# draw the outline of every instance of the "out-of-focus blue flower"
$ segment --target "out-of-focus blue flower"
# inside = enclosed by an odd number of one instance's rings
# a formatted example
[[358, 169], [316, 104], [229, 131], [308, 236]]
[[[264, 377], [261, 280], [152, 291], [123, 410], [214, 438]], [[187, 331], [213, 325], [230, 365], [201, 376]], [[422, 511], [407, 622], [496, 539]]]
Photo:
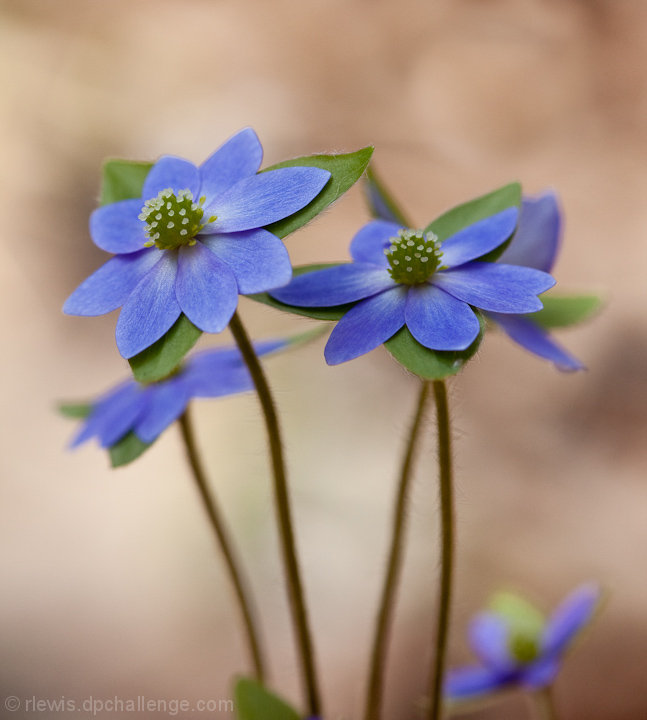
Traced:
[[406, 324], [413, 337], [424, 346], [433, 350], [464, 350], [475, 340], [480, 330], [479, 320], [472, 307], [499, 313], [532, 313], [543, 307], [537, 295], [555, 285], [553, 278], [541, 270], [513, 265], [476, 261], [508, 240], [516, 227], [518, 208], [511, 207], [465, 228], [441, 243], [433, 233], [407, 229], [392, 221], [375, 220], [362, 227], [352, 240], [350, 251], [354, 262], [299, 275], [288, 285], [272, 291], [271, 295], [283, 303], [306, 307], [323, 307], [355, 303], [336, 325], [326, 346], [325, 355], [328, 364], [338, 364], [366, 353], [388, 340]]
[[[95, 436], [103, 448], [110, 448], [131, 431], [144, 443], [151, 443], [182, 414], [192, 398], [212, 398], [244, 392], [253, 389], [253, 381], [237, 348], [221, 348], [197, 353], [189, 358], [176, 373], [164, 380], [147, 385], [142, 385], [133, 380], [128, 380], [107, 392], [94, 403], [90, 412], [71, 444], [73, 448]], [[259, 356], [280, 350], [288, 345], [290, 341], [278, 339], [255, 343], [255, 349]]]
[[[524, 198], [517, 230], [510, 244], [501, 255], [499, 261], [514, 265], [531, 267], [551, 273], [557, 256], [561, 239], [562, 217], [555, 193], [547, 192], [535, 197]], [[554, 363], [560, 370], [569, 371], [584, 369], [584, 365], [552, 339], [548, 332], [541, 327], [530, 317], [489, 312], [485, 314], [498, 325], [514, 341], [531, 352]]]
[[601, 591], [597, 585], [583, 585], [568, 595], [546, 621], [536, 609], [520, 598], [508, 595], [493, 599], [492, 610], [480, 613], [472, 621], [469, 632], [470, 645], [481, 664], [450, 671], [445, 680], [445, 696], [450, 701], [468, 701], [509, 687], [518, 686], [530, 690], [537, 690], [551, 685], [557, 674], [564, 655], [578, 634], [591, 620], [601, 600]]
[[263, 228], [300, 210], [318, 195], [330, 177], [330, 172], [314, 167], [290, 167], [259, 173], [263, 149], [253, 129], [239, 131], [198, 167], [180, 157], [164, 156], [152, 167], [144, 183], [141, 198], [121, 201], [95, 209], [90, 220], [90, 233], [97, 247], [116, 255], [80, 285], [63, 306], [67, 314], [90, 316], [101, 315], [122, 307], [115, 333], [120, 354], [128, 359], [145, 349], [166, 333], [182, 313], [204, 332], [220, 332], [226, 327], [237, 306], [238, 294], [256, 293], [286, 284], [292, 275], [288, 252], [279, 238]]

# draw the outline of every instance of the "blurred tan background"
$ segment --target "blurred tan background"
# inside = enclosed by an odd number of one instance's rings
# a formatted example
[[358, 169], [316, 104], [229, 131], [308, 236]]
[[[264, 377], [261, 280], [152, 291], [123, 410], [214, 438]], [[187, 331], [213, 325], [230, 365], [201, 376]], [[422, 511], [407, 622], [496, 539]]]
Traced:
[[[567, 662], [557, 683], [556, 698], [564, 720], [636, 720], [647, 717], [647, 398], [645, 292], [647, 265], [647, 6], [644, 0], [344, 0], [297, 2], [0, 0], [0, 205], [3, 248], [0, 278], [3, 347], [0, 518], [0, 695], [23, 698], [23, 709], [0, 717], [25, 718], [24, 698], [229, 698], [231, 672], [245, 672], [246, 657], [229, 588], [183, 459], [176, 430], [171, 428], [148, 454], [129, 468], [111, 472], [105, 454], [90, 444], [72, 455], [64, 449], [75, 427], [53, 412], [56, 400], [93, 397], [129, 372], [114, 346], [115, 315], [96, 319], [64, 317], [60, 309], [66, 297], [106, 256], [90, 243], [86, 221], [97, 199], [100, 161], [107, 155], [151, 159], [167, 151], [200, 162], [237, 129], [251, 124], [264, 142], [266, 164], [291, 156], [375, 145], [375, 166], [411, 215], [423, 224], [449, 206], [518, 178], [530, 194], [552, 186], [561, 194], [566, 218], [565, 242], [556, 273], [561, 288], [604, 292], [608, 307], [594, 323], [559, 336], [590, 368], [586, 373], [563, 375], [498, 336], [490, 336], [466, 371], [451, 383], [456, 441], [460, 549], [451, 643], [452, 664], [469, 660], [464, 631], [469, 617], [500, 586], [520, 589], [547, 610], [581, 581], [597, 579], [610, 591], [610, 603], [590, 634]], [[335, 369], [325, 367], [322, 342], [267, 363], [284, 425], [301, 553], [329, 719], [360, 717], [369, 638], [383, 566], [394, 479], [417, 386], [381, 351]], [[275, 689], [296, 700], [299, 694], [275, 537], [262, 429], [253, 395], [194, 406], [208, 470], [238, 537], [261, 603]], [[432, 422], [414, 489], [407, 563], [389, 664], [388, 719], [414, 718], [427, 673], [437, 566], [436, 477]], [[357, 187], [323, 217], [287, 241], [294, 263], [346, 259], [350, 237], [367, 216]], [[242, 299], [240, 312], [257, 337], [303, 330], [308, 322], [281, 316]], [[475, 718], [526, 718], [531, 710], [515, 695]], [[201, 347], [230, 340], [203, 337]]]

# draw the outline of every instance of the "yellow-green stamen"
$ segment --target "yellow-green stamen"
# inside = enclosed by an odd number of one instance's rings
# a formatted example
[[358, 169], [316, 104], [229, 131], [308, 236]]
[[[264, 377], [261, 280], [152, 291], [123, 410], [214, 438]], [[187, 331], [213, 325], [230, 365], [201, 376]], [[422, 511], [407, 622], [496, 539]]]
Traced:
[[416, 285], [426, 282], [440, 266], [441, 251], [437, 236], [431, 232], [425, 233], [421, 230], [404, 229], [397, 232], [398, 236], [391, 239], [392, 244], [384, 252], [390, 265], [389, 272], [395, 282], [407, 285]]
[[[195, 237], [204, 227], [206, 223], [202, 223], [204, 212], [203, 207], [206, 197], [201, 197], [198, 203], [194, 202], [192, 193], [187, 189], [174, 193], [170, 187], [159, 192], [157, 196], [146, 201], [139, 216], [140, 220], [144, 221], [146, 235], [150, 238], [144, 245], [148, 247], [156, 246], [165, 250], [175, 249], [183, 245], [194, 245], [196, 241]], [[213, 216], [206, 222], [213, 222], [217, 218]]]

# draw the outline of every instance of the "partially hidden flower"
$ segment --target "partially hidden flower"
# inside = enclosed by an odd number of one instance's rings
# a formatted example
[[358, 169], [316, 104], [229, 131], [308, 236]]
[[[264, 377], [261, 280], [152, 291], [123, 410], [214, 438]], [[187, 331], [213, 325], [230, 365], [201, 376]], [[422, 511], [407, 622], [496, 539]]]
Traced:
[[532, 691], [550, 686], [555, 679], [565, 654], [581, 631], [589, 624], [600, 604], [601, 592], [597, 585], [585, 584], [570, 593], [547, 619], [535, 608], [520, 597], [506, 593], [494, 597], [488, 610], [476, 615], [469, 628], [469, 644], [481, 664], [449, 671], [443, 689], [449, 702], [471, 701], [504, 689], [518, 687]]
[[[194, 398], [213, 398], [245, 392], [253, 388], [253, 381], [237, 348], [230, 347], [203, 351], [192, 356], [171, 376], [161, 381], [145, 385], [130, 379], [113, 388], [93, 403], [89, 414], [70, 445], [75, 447], [95, 436], [101, 447], [110, 448], [132, 431], [142, 443], [151, 443], [184, 412], [189, 402]], [[256, 352], [260, 356], [285, 348], [291, 341], [278, 339], [255, 343]]]
[[[535, 268], [547, 272], [551, 272], [556, 260], [561, 242], [562, 218], [557, 198], [553, 192], [546, 192], [534, 197], [524, 197], [517, 230], [512, 240], [498, 261], [510, 264]], [[493, 321], [515, 342], [534, 354], [551, 361], [562, 371], [572, 371], [584, 369], [584, 365], [576, 358], [557, 343], [531, 316], [515, 315], [487, 312], [486, 316]]]
[[333, 365], [358, 357], [387, 341], [405, 325], [420, 344], [432, 350], [449, 351], [467, 349], [480, 333], [479, 319], [473, 308], [505, 314], [532, 313], [542, 308], [538, 295], [554, 285], [554, 279], [547, 273], [536, 269], [507, 264], [477, 261], [510, 238], [517, 224], [518, 208], [511, 207], [464, 228], [441, 243], [433, 233], [401, 227], [398, 223], [377, 219], [362, 227], [352, 240], [350, 250], [353, 262], [302, 274], [283, 287], [270, 292], [280, 302], [303, 307], [325, 307], [354, 303], [334, 327], [325, 349], [326, 362]]
[[316, 197], [330, 178], [330, 172], [314, 167], [289, 167], [258, 173], [262, 158], [262, 146], [253, 129], [244, 129], [228, 140], [199, 167], [186, 160], [165, 155], [151, 169], [144, 181], [141, 198], [120, 201], [96, 209], [90, 217], [90, 234], [97, 247], [116, 255], [83, 282], [64, 304], [64, 313], [96, 317], [122, 307], [116, 329], [117, 345], [122, 356], [129, 359], [155, 342], [171, 328], [182, 312], [203, 332], [220, 332], [227, 326], [237, 306], [238, 295], [260, 292], [286, 284], [292, 275], [288, 253], [281, 240], [263, 227], [296, 213]]

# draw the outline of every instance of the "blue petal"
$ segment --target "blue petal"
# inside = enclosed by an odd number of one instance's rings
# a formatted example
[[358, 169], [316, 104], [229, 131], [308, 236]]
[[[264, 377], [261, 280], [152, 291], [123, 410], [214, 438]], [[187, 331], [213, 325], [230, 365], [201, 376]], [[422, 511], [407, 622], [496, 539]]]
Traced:
[[260, 167], [263, 155], [263, 150], [260, 142], [255, 132], [250, 127], [242, 130], [228, 140], [205, 161], [199, 168], [201, 179], [200, 195], [207, 197], [207, 204], [244, 178], [256, 174]]
[[400, 220], [388, 205], [379, 189], [370, 178], [363, 186], [368, 196], [368, 203], [373, 213], [379, 219], [398, 224]]
[[535, 296], [555, 285], [554, 279], [548, 274], [538, 270], [517, 266], [474, 262], [460, 268], [437, 272], [432, 278], [431, 282], [460, 300], [482, 309], [495, 312], [520, 314], [533, 312], [542, 308], [542, 302]]
[[559, 205], [555, 194], [550, 191], [535, 198], [524, 198], [518, 227], [514, 237], [499, 259], [503, 263], [515, 265], [522, 265], [550, 272], [554, 264], [560, 245], [562, 221]]
[[148, 347], [165, 334], [179, 317], [181, 310], [175, 296], [175, 282], [177, 271], [177, 254], [166, 250], [163, 257], [135, 288], [122, 308], [116, 327], [116, 337], [118, 349], [124, 358], [132, 357]]
[[468, 667], [460, 669], [451, 670], [447, 673], [444, 686], [444, 694], [448, 700], [466, 700], [494, 692], [501, 689], [506, 684], [507, 680], [504, 676], [489, 669], [480, 667]]
[[470, 624], [469, 631], [470, 646], [475, 654], [482, 663], [498, 671], [510, 671], [515, 667], [516, 663], [509, 650], [509, 627], [503, 618], [496, 614], [487, 612], [482, 612], [475, 616]]
[[441, 247], [442, 252], [441, 265], [448, 267], [455, 267], [480, 257], [495, 249], [509, 238], [513, 233], [517, 223], [518, 211], [517, 207], [512, 207], [471, 225], [463, 229], [443, 242]]
[[227, 264], [235, 276], [239, 293], [244, 294], [261, 292], [286, 285], [292, 277], [292, 269], [289, 254], [281, 240], [271, 233], [262, 229], [258, 229], [232, 234], [200, 236], [201, 242], [207, 247], [221, 260]]
[[149, 402], [145, 412], [136, 422], [133, 429], [138, 438], [146, 443], [151, 443], [158, 437], [160, 433], [179, 417], [184, 410], [190, 398], [184, 386], [178, 376], [166, 381], [149, 386]]
[[330, 178], [330, 172], [318, 168], [310, 167], [293, 167], [279, 169], [258, 174], [244, 179], [217, 198], [215, 202], [205, 209], [205, 217], [212, 215], [217, 216], [217, 220], [207, 226], [203, 232], [235, 232], [263, 227], [291, 215], [301, 209], [316, 197]]
[[72, 294], [64, 304], [63, 310], [67, 315], [96, 316], [111, 312], [123, 304], [139, 282], [161, 258], [162, 252], [153, 248], [142, 250], [138, 252], [115, 256], [84, 281]]
[[363, 226], [355, 235], [350, 246], [350, 252], [353, 259], [357, 262], [364, 262], [373, 263], [380, 266], [388, 267], [388, 262], [383, 251], [390, 247], [392, 239], [397, 237], [397, 233], [403, 227], [398, 224], [381, 220], [375, 220]]
[[171, 188], [175, 194], [181, 190], [189, 190], [197, 201], [200, 184], [200, 177], [198, 169], [194, 164], [184, 159], [172, 156], [162, 156], [151, 169], [147, 176], [142, 189], [142, 199], [146, 200], [156, 197], [160, 191]]
[[362, 263], [351, 263], [314, 271], [294, 277], [288, 286], [273, 290], [270, 294], [278, 300], [288, 304], [306, 307], [322, 307], [339, 305], [360, 300], [386, 290], [398, 287], [386, 270], [377, 268], [374, 264]]
[[589, 623], [593, 616], [600, 600], [601, 595], [600, 588], [592, 583], [578, 588], [565, 599], [549, 618], [546, 624], [542, 640], [542, 651], [548, 655], [554, 655], [563, 652], [582, 628]]
[[252, 390], [255, 387], [249, 372], [245, 366], [232, 367], [221, 366], [214, 370], [210, 370], [206, 365], [187, 374], [184, 379], [185, 385], [192, 397], [214, 398], [236, 394]]
[[584, 365], [576, 358], [570, 354], [552, 339], [546, 331], [529, 318], [520, 316], [495, 313], [488, 314], [504, 331], [511, 339], [527, 350], [543, 358], [550, 360], [562, 371], [575, 371], [584, 369]]
[[553, 658], [542, 657], [529, 665], [523, 670], [519, 679], [520, 684], [529, 689], [534, 690], [538, 690], [552, 685], [559, 670], [559, 661]]
[[142, 250], [149, 239], [145, 232], [143, 221], [139, 219], [144, 202], [140, 199], [128, 199], [100, 207], [93, 211], [90, 217], [89, 227], [92, 240], [99, 248], [114, 254], [130, 253]]
[[199, 242], [192, 247], [184, 246], [179, 249], [179, 262], [176, 289], [177, 300], [183, 312], [201, 330], [214, 333], [221, 332], [228, 324], [237, 306], [238, 300], [238, 288], [232, 271], [206, 247]]
[[338, 364], [352, 359], [369, 352], [383, 343], [395, 334], [404, 324], [404, 313], [406, 302], [406, 289], [399, 286], [362, 301], [348, 311], [337, 324], [331, 334], [324, 351], [326, 362], [330, 365]]
[[436, 350], [461, 350], [467, 348], [476, 338], [480, 329], [480, 324], [473, 310], [464, 302], [456, 299], [439, 288], [427, 284], [414, 287], [409, 290], [406, 308], [406, 324], [416, 340], [426, 347]]

